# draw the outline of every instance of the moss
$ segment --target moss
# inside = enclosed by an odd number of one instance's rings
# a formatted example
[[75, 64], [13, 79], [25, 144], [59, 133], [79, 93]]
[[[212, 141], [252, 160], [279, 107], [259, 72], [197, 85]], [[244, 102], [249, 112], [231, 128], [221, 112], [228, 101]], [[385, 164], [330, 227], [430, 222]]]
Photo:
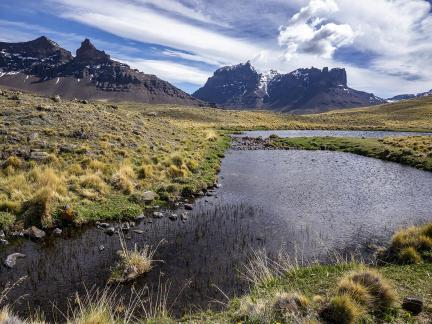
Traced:
[[15, 215], [12, 214], [8, 212], [0, 211], [0, 229], [4, 230], [8, 230], [11, 226], [12, 227], [15, 221]]
[[78, 215], [77, 220], [78, 223], [82, 223], [91, 221], [104, 220], [118, 220], [124, 218], [133, 218], [143, 213], [141, 206], [128, 200], [128, 197], [124, 195], [118, 195], [116, 196], [109, 196], [106, 200], [98, 202], [86, 203], [77, 204], [76, 209]]

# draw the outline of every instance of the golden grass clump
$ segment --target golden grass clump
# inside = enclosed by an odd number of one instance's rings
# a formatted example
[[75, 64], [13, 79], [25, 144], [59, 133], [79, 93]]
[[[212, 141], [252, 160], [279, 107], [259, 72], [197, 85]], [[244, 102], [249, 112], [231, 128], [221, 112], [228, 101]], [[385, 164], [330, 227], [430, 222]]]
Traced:
[[168, 175], [173, 178], [182, 178], [187, 176], [187, 171], [185, 167], [183, 166], [179, 167], [175, 165], [170, 165], [167, 170]]
[[134, 180], [135, 176], [135, 172], [130, 164], [124, 163], [126, 164], [121, 165], [119, 169], [117, 171], [112, 177], [112, 183], [115, 188], [122, 191], [127, 194], [131, 194], [134, 191], [135, 187]]
[[366, 269], [356, 271], [350, 274], [344, 279], [342, 283], [347, 283], [351, 281], [354, 284], [362, 286], [366, 289], [367, 293], [362, 289], [355, 291], [352, 286], [351, 293], [353, 294], [357, 293], [354, 299], [366, 304], [374, 312], [383, 312], [392, 307], [396, 300], [395, 292], [388, 282], [375, 270]]
[[143, 164], [139, 169], [137, 174], [139, 179], [147, 179], [154, 175], [154, 169], [153, 165], [149, 164]]
[[404, 264], [417, 264], [421, 263], [422, 259], [421, 255], [420, 255], [414, 247], [404, 247], [398, 252], [397, 256], [399, 263]]
[[327, 323], [350, 324], [357, 323], [358, 319], [364, 314], [364, 310], [348, 295], [342, 295], [334, 297], [330, 300], [329, 304], [324, 307], [320, 312], [320, 317]]
[[428, 224], [421, 226], [412, 226], [408, 228], [397, 231], [393, 236], [389, 247], [380, 254], [380, 258], [387, 262], [392, 262], [404, 264], [415, 264], [432, 260], [432, 224]]
[[109, 165], [105, 163], [98, 160], [90, 160], [88, 163], [88, 168], [94, 171], [98, 172], [98, 171], [103, 173], [104, 174], [108, 174], [110, 169]]
[[360, 283], [353, 281], [352, 276], [348, 276], [341, 279], [338, 285], [338, 295], [346, 295], [356, 302], [363, 306], [369, 307], [373, 305], [374, 298], [366, 287]]
[[236, 309], [233, 314], [236, 320], [241, 321], [245, 321], [248, 323], [271, 323], [273, 319], [270, 304], [264, 299], [253, 299], [249, 296], [245, 296], [240, 298], [235, 301], [235, 305]]
[[274, 319], [281, 321], [287, 322], [287, 323], [292, 321], [306, 316], [308, 312], [308, 308], [311, 302], [303, 295], [295, 293], [277, 293], [274, 298], [273, 303], [273, 314]]
[[138, 249], [136, 243], [133, 250], [128, 250], [126, 243], [123, 237], [120, 235], [121, 250], [118, 252], [120, 260], [112, 270], [112, 272], [108, 282], [111, 283], [120, 283], [127, 282], [131, 281], [144, 274], [148, 272], [152, 269], [154, 260], [153, 259], [155, 253], [158, 247], [154, 248], [146, 244], [143, 249]]
[[5, 169], [9, 167], [11, 167], [14, 169], [20, 169], [23, 165], [23, 164], [22, 160], [18, 157], [14, 156], [9, 156], [3, 164], [3, 168]]
[[105, 194], [109, 191], [109, 187], [108, 186], [98, 173], [87, 173], [79, 178], [80, 186], [87, 189], [92, 189], [101, 194]]

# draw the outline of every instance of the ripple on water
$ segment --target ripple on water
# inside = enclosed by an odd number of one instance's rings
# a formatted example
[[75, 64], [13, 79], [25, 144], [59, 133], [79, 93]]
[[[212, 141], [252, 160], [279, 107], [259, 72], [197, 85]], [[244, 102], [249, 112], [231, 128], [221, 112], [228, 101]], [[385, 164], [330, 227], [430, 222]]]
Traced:
[[[131, 232], [132, 239], [127, 242], [129, 246], [149, 244], [155, 245], [163, 239], [167, 242], [159, 248], [155, 257], [165, 261], [135, 283], [138, 288], [147, 285], [156, 286], [159, 280], [171, 282], [171, 299], [189, 283], [173, 309], [177, 314], [187, 311], [191, 304], [205, 307], [214, 299], [224, 299], [216, 287], [230, 295], [243, 293], [249, 286], [239, 278], [238, 270], [253, 249], [266, 249], [272, 256], [281, 251], [305, 261], [326, 258], [330, 252], [363, 250], [365, 244], [386, 242], [394, 230], [401, 226], [430, 221], [432, 213], [432, 173], [422, 171], [392, 163], [345, 153], [316, 151], [291, 151], [236, 151], [227, 153], [222, 165], [221, 178], [222, 188], [216, 190], [214, 196], [199, 198], [187, 222], [171, 221], [167, 218], [137, 224], [142, 234]], [[84, 293], [86, 287], [103, 287], [115, 262], [119, 244], [117, 236], [109, 236], [91, 226], [79, 230], [67, 229], [63, 238], [45, 240], [38, 244], [22, 240], [0, 250], [0, 259], [12, 252], [22, 252], [28, 257], [20, 260], [14, 269], [0, 268], [0, 286], [26, 275], [30, 276], [23, 284], [12, 291], [9, 296], [12, 301], [27, 294], [13, 306], [24, 316], [28, 311], [27, 302], [33, 308], [39, 308], [48, 314], [52, 314], [52, 300], [63, 313], [67, 307], [67, 297], [73, 297], [76, 291]], [[130, 285], [119, 289], [126, 296], [130, 294]], [[98, 251], [101, 244], [105, 246], [105, 251]]]

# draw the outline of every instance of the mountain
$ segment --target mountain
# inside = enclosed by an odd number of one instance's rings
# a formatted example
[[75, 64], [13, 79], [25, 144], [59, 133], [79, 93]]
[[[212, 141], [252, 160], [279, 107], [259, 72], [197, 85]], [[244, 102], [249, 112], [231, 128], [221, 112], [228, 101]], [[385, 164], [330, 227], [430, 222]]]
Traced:
[[109, 101], [131, 101], [147, 103], [168, 103], [194, 105], [202, 105], [200, 101], [170, 84], [153, 75], [143, 73], [131, 68], [127, 65], [111, 59], [109, 55], [99, 50], [87, 39], [83, 41], [75, 56], [44, 36], [35, 40], [21, 43], [0, 43], [0, 86], [38, 93], [49, 96], [58, 95], [70, 99], [76, 98]]
[[281, 74], [273, 70], [268, 73], [258, 73], [248, 61], [248, 63], [225, 67], [216, 71], [213, 76], [209, 78], [205, 85], [193, 94], [196, 98], [228, 108], [248, 108], [269, 109], [275, 111], [298, 113], [320, 112], [338, 108], [348, 108], [381, 104], [384, 100], [368, 93], [352, 89], [347, 86], [347, 75], [345, 69], [330, 69], [326, 68], [322, 70], [314, 68], [297, 70], [287, 74]]
[[387, 99], [388, 102], [397, 102], [399, 101], [413, 99], [423, 97], [432, 96], [432, 88], [430, 91], [416, 94], [408, 94], [398, 95]]

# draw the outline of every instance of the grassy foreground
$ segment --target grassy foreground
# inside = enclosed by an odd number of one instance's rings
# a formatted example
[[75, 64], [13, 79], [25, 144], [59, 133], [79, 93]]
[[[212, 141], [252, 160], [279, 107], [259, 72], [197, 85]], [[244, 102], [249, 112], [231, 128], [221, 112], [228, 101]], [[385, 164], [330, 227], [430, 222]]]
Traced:
[[[430, 258], [408, 259], [392, 259], [399, 264], [367, 265], [354, 262], [339, 261], [332, 265], [312, 264], [308, 266], [300, 266], [287, 258], [269, 259], [264, 252], [256, 252], [240, 271], [242, 278], [250, 282], [251, 288], [247, 295], [225, 300], [225, 310], [218, 312], [209, 311], [190, 314], [180, 319], [171, 318], [166, 297], [167, 290], [163, 286], [153, 298], [147, 291], [132, 291], [130, 301], [117, 298], [116, 294], [107, 289], [87, 296], [76, 297], [74, 305], [65, 317], [64, 322], [84, 324], [155, 323], [252, 323], [260, 324], [275, 323], [331, 323], [346, 324], [369, 323], [432, 323], [432, 263]], [[412, 227], [396, 232], [387, 248], [378, 254], [395, 253], [408, 247], [428, 257], [432, 252], [432, 224], [419, 227]], [[0, 322], [13, 323], [44, 324], [43, 313], [24, 321], [14, 316], [12, 309], [4, 305], [7, 300], [7, 287], [3, 294], [0, 289]], [[419, 313], [414, 313], [403, 308], [403, 302], [406, 297], [420, 298], [423, 302], [423, 310]]]
[[[214, 184], [221, 158], [229, 144], [228, 132], [250, 129], [376, 129], [399, 130], [432, 130], [432, 98], [370, 108], [339, 111], [316, 115], [297, 116], [258, 111], [232, 111], [217, 109], [161, 105], [156, 106], [126, 103], [115, 105], [98, 102], [62, 101], [9, 91], [0, 92], [0, 229], [19, 229], [33, 224], [49, 228], [65, 221], [77, 223], [136, 216], [151, 204], [158, 204], [179, 200]], [[430, 168], [430, 158], [424, 160], [424, 168]], [[404, 159], [411, 165], [416, 162], [410, 156]], [[366, 143], [377, 146], [384, 143]]]

